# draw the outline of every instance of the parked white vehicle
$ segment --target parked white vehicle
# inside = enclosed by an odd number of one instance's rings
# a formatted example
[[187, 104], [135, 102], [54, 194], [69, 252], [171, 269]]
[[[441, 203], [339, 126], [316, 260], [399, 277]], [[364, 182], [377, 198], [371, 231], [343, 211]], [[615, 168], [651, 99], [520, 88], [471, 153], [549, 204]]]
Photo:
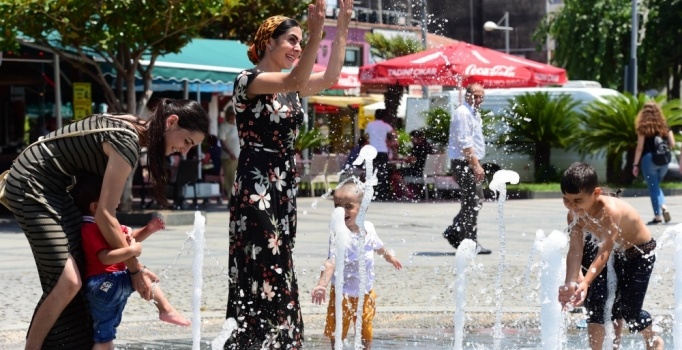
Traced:
[[[603, 88], [563, 87], [544, 87], [536, 88], [486, 89], [485, 97], [481, 107], [484, 111], [489, 111], [495, 115], [501, 115], [510, 109], [514, 97], [527, 93], [546, 92], [551, 96], [568, 95], [580, 103], [576, 108], [581, 108], [593, 101], [620, 94], [617, 90]], [[521, 182], [533, 182], [535, 169], [532, 156], [519, 153], [508, 153], [502, 148], [489, 144], [487, 148], [484, 163], [496, 163], [500, 168], [514, 171], [519, 173]], [[597, 172], [600, 179], [606, 179], [606, 157], [602, 154], [594, 156], [590, 155], [582, 155], [574, 151], [566, 151], [562, 149], [552, 149], [551, 156], [551, 164], [562, 170], [566, 169], [570, 164], [576, 161], [583, 161], [592, 165]], [[452, 117], [464, 94], [454, 90], [432, 94], [429, 98], [428, 109], [439, 107], [446, 109]], [[410, 112], [410, 103], [408, 103], [406, 126], [425, 125], [424, 120], [410, 122], [409, 118], [424, 118], [422, 114]], [[503, 134], [509, 129], [503, 125], [497, 125], [492, 133]]]

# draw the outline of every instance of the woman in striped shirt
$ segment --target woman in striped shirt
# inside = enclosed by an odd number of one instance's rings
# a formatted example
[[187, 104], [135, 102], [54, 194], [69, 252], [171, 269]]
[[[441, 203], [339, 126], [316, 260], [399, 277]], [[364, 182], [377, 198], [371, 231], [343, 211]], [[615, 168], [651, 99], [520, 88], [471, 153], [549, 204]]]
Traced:
[[[77, 173], [88, 172], [103, 176], [104, 180], [95, 219], [107, 242], [116, 249], [127, 244], [119, 233], [120, 225], [116, 218], [116, 211], [127, 179], [137, 164], [141, 147], [148, 147], [148, 164], [157, 199], [160, 204], [167, 203], [165, 196], [167, 177], [164, 166], [166, 156], [173, 153], [185, 154], [193, 147], [201, 143], [208, 133], [209, 119], [202, 107], [196, 101], [161, 99], [149, 120], [142, 120], [132, 115], [96, 114], [68, 125], [45, 136], [47, 141], [30, 145], [15, 161], [9, 174], [6, 190], [10, 208], [28, 239], [35, 259], [43, 292], [27, 334], [26, 349], [90, 349], [93, 343], [92, 324], [84, 297], [79, 292], [82, 286], [83, 256], [80, 237], [81, 216], [67, 190]], [[132, 280], [135, 290], [148, 301], [151, 297], [151, 282], [159, 278], [144, 267], [134, 257], [126, 261], [127, 268], [135, 275]], [[73, 134], [68, 137], [58, 137], [66, 134]]]

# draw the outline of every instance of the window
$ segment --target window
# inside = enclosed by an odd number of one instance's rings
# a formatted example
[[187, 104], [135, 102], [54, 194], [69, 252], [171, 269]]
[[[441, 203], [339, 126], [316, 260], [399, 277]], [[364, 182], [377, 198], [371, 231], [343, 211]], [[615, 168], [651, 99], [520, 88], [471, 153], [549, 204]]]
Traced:
[[362, 60], [362, 48], [355, 46], [351, 46], [346, 48], [345, 56], [344, 61], [344, 66], [348, 66], [359, 67], [363, 65]]

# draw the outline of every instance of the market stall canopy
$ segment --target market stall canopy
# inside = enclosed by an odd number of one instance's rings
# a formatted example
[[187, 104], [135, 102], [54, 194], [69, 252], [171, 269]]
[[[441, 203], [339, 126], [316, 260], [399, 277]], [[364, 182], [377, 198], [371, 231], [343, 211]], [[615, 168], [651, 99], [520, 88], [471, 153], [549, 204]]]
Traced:
[[[382, 102], [378, 102], [364, 106], [363, 109], [365, 116], [373, 116], [376, 114], [376, 110], [385, 108], [385, 104], [383, 100]], [[407, 99], [408, 95], [403, 94], [400, 104], [397, 111], [397, 117], [401, 118], [405, 118], [407, 106]]]
[[[242, 70], [254, 67], [253, 63], [248, 60], [247, 53], [248, 46], [238, 41], [230, 40], [204, 39], [194, 39], [178, 53], [159, 56], [155, 62], [152, 75], [153, 81], [153, 90], [160, 91], [178, 91], [184, 89], [184, 82], [189, 83], [189, 91], [232, 93], [234, 80]], [[136, 84], [136, 89], [142, 89], [142, 80], [138, 77]], [[141, 60], [140, 63], [144, 66], [149, 65], [149, 60]], [[115, 76], [115, 72], [108, 75]]]
[[[338, 82], [329, 89], [349, 89], [360, 88], [361, 84], [358, 78], [359, 71], [359, 67], [349, 67], [343, 66]], [[313, 68], [314, 73], [320, 72], [324, 72], [326, 70], [326, 66], [316, 63]]]
[[360, 67], [360, 81], [365, 84], [433, 85], [454, 86], [465, 86], [471, 83], [478, 82], [487, 87], [529, 87], [547, 85], [559, 85], [567, 82], [566, 72], [564, 69], [463, 42], [458, 43], [395, 58], [371, 65]]
[[366, 105], [382, 101], [384, 99], [383, 95], [377, 94], [371, 94], [367, 96], [313, 96], [307, 97], [309, 103], [314, 103], [333, 106], [340, 107], [347, 107], [350, 105]]

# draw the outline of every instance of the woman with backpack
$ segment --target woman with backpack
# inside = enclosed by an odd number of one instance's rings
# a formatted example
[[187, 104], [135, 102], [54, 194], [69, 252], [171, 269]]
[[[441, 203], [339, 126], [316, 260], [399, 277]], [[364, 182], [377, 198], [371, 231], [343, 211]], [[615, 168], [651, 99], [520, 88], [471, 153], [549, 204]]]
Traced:
[[653, 225], [667, 223], [672, 219], [665, 203], [665, 198], [660, 188], [660, 184], [667, 172], [672, 150], [675, 144], [673, 132], [668, 127], [662, 111], [656, 102], [651, 101], [644, 104], [636, 119], [635, 124], [638, 139], [635, 154], [632, 174], [637, 177], [641, 171], [643, 177], [646, 182], [654, 211], [654, 219], [646, 224]]

